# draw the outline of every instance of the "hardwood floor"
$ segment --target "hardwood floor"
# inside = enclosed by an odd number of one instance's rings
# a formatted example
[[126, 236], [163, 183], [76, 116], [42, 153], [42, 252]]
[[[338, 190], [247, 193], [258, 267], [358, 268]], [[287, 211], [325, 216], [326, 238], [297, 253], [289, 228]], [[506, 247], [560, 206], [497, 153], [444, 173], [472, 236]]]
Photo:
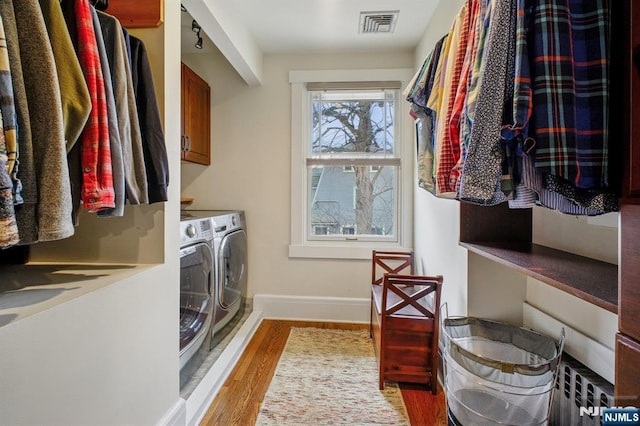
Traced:
[[[313, 327], [335, 329], [369, 329], [367, 324], [326, 323], [320, 322], [269, 320], [263, 320], [238, 362], [205, 415], [201, 425], [254, 425], [262, 402], [289, 334], [291, 327]], [[447, 424], [444, 394], [441, 389], [435, 397], [425, 386], [401, 384], [402, 393], [409, 415], [411, 424], [421, 426], [438, 426]]]

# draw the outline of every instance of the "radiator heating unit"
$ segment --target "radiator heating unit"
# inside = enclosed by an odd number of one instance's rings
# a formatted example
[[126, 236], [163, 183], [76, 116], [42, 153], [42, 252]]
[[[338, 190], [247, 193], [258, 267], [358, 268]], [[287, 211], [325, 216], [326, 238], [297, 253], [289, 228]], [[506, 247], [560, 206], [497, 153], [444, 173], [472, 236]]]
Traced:
[[550, 420], [550, 426], [601, 426], [601, 411], [614, 405], [614, 389], [613, 385], [576, 360], [571, 357], [565, 352], [562, 356], [556, 381]]

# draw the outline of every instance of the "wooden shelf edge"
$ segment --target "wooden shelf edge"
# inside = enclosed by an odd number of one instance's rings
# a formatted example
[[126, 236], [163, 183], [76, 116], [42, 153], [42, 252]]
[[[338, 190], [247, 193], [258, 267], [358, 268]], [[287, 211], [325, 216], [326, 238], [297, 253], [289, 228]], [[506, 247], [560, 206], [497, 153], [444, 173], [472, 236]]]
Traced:
[[531, 243], [499, 242], [459, 242], [461, 246], [472, 252], [517, 270], [522, 273], [615, 314], [618, 314], [618, 269], [616, 265]]

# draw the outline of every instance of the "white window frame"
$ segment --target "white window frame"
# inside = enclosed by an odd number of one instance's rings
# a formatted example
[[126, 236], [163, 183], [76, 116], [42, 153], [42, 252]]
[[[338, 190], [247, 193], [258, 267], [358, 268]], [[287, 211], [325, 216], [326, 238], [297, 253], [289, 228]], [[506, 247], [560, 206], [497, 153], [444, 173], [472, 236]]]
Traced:
[[307, 209], [308, 205], [307, 170], [305, 144], [309, 141], [306, 133], [309, 127], [310, 112], [307, 83], [343, 82], [348, 83], [379, 81], [399, 81], [402, 88], [406, 86], [413, 76], [414, 70], [407, 68], [400, 69], [363, 69], [346, 70], [290, 71], [292, 124], [291, 131], [291, 239], [289, 247], [289, 257], [296, 258], [371, 259], [371, 250], [412, 250], [413, 222], [413, 153], [415, 149], [414, 124], [409, 115], [407, 108], [403, 108], [402, 99], [396, 100], [400, 104], [396, 115], [397, 137], [395, 149], [399, 150], [401, 160], [397, 194], [399, 211], [397, 215], [398, 230], [397, 241], [361, 241], [347, 238], [339, 241], [321, 241], [307, 239], [308, 219]]

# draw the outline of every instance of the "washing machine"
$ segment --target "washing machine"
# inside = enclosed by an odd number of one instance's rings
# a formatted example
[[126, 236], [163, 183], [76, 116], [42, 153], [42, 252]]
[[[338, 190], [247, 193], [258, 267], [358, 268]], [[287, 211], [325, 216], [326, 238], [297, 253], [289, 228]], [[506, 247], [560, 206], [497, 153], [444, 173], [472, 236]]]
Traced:
[[179, 354], [181, 370], [199, 349], [208, 337], [213, 320], [215, 297], [215, 265], [213, 244], [214, 234], [210, 216], [195, 215], [183, 212], [180, 224], [180, 295], [179, 318]]
[[212, 347], [221, 340], [228, 331], [227, 325], [243, 311], [247, 294], [247, 238], [245, 216], [243, 211], [215, 211], [211, 216], [211, 221], [213, 232], [213, 245], [215, 272], [215, 284], [212, 326], [211, 324]]

